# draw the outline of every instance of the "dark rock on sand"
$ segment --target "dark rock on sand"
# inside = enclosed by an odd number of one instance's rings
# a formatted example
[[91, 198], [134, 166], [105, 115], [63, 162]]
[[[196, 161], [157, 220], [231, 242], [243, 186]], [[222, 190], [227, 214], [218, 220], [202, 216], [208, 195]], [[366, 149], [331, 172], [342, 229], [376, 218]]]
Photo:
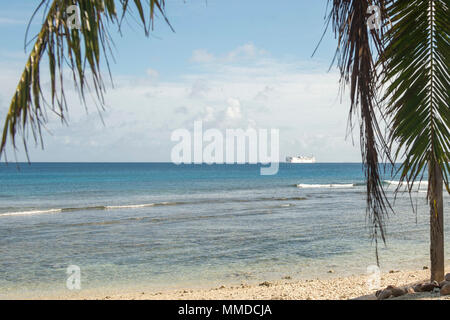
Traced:
[[385, 289], [389, 289], [394, 297], [398, 297], [406, 294], [408, 292], [403, 288], [396, 287], [390, 286], [389, 286]]
[[382, 300], [387, 299], [392, 296], [392, 292], [391, 290], [386, 288], [386, 289], [378, 291], [377, 291], [376, 295], [378, 300]]
[[416, 292], [415, 291], [413, 287], [408, 287], [406, 290], [408, 294], [412, 294]]
[[440, 289], [440, 294], [443, 295], [450, 295], [450, 283], [446, 284]]
[[421, 288], [422, 286], [422, 284], [416, 284], [413, 288], [414, 291], [417, 292], [422, 292]]
[[435, 288], [439, 287], [439, 283], [438, 283], [435, 281], [431, 282], [433, 283], [425, 283], [420, 286], [420, 291], [416, 291], [419, 292], [430, 292], [434, 290], [434, 288]]
[[270, 287], [271, 285], [271, 283], [266, 281], [263, 282], [259, 284], [259, 286], [263, 286]]
[[383, 300], [388, 298], [392, 296], [393, 297], [398, 297], [406, 294], [407, 292], [407, 290], [403, 288], [397, 287], [395, 287], [391, 285], [389, 285], [383, 290], [378, 290], [375, 294], [378, 300]]

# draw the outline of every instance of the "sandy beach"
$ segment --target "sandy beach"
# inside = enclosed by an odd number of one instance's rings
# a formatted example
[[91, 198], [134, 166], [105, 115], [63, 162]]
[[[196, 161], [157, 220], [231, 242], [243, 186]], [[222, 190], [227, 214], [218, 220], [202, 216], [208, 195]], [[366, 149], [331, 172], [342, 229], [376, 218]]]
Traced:
[[[184, 289], [152, 292], [140, 291], [127, 292], [125, 289], [120, 292], [97, 292], [87, 291], [71, 292], [66, 295], [39, 297], [41, 299], [71, 299], [116, 300], [206, 300], [238, 300], [242, 299], [255, 300], [343, 300], [352, 299], [375, 300], [376, 289], [369, 288], [367, 283], [368, 275], [357, 275], [346, 277], [337, 276], [324, 279], [294, 280], [288, 277], [275, 281], [252, 284], [243, 283], [206, 289]], [[392, 270], [381, 274], [380, 289], [389, 285], [407, 288], [429, 280], [429, 270], [403, 271]], [[423, 292], [425, 293], [411, 293], [400, 297], [388, 299], [435, 299], [450, 300], [450, 295], [442, 296], [436, 293]], [[449, 267], [446, 271], [450, 271]]]
[[[322, 1], [288, 0], [277, 6], [271, 1], [173, 1], [159, 0], [109, 1], [15, 0], [0, 3], [0, 120], [3, 125], [0, 140], [0, 300], [92, 300], [109, 306], [126, 304], [117, 300], [141, 300], [145, 315], [176, 315], [164, 305], [183, 305], [176, 314], [188, 320], [215, 314], [231, 319], [238, 315], [263, 317], [266, 310], [256, 311], [254, 305], [322, 304], [321, 299], [358, 303], [362, 300], [450, 300], [450, 145], [448, 13], [450, 0], [424, 1]], [[190, 308], [199, 299], [203, 305], [223, 305], [222, 310], [204, 307]], [[300, 316], [306, 313], [297, 306], [289, 313]]]

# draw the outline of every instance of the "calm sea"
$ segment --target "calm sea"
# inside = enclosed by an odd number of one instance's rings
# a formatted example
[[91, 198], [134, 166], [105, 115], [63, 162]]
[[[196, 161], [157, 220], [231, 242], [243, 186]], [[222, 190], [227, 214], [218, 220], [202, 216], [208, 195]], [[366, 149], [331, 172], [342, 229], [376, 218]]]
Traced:
[[[365, 188], [361, 164], [281, 164], [277, 176], [261, 176], [259, 165], [176, 165], [165, 163], [49, 163], [15, 164], [0, 164], [0, 297], [44, 295], [50, 292], [66, 292], [67, 266], [74, 265], [81, 267], [81, 290], [129, 288], [158, 290], [164, 288], [206, 287], [230, 283], [248, 283], [288, 276], [292, 278], [316, 278], [329, 276], [328, 270], [333, 270], [335, 275], [364, 274], [368, 266], [375, 264], [374, 246], [370, 239], [365, 217]], [[395, 202], [395, 213], [388, 222], [387, 246], [380, 246], [381, 270], [419, 268], [428, 263], [428, 210], [425, 199], [426, 186], [411, 199], [417, 211], [413, 212], [410, 197], [401, 194]], [[445, 194], [446, 238], [450, 238], [450, 198]], [[386, 183], [390, 197], [394, 188]], [[395, 179], [386, 175], [386, 181]], [[449, 245], [445, 255], [450, 256]]]

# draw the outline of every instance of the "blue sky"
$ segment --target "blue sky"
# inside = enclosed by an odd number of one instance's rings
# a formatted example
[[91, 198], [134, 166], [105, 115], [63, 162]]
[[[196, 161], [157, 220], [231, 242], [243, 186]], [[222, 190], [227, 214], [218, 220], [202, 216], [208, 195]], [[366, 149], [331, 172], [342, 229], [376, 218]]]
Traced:
[[[327, 0], [286, 0], [277, 2], [262, 0], [231, 1], [169, 0], [166, 5], [167, 15], [176, 32], [172, 32], [162, 19], [157, 19], [152, 33], [148, 39], [133, 19], [129, 19], [121, 37], [115, 34], [116, 26], [111, 26], [116, 48], [114, 54], [116, 62], [111, 67], [116, 87], [109, 88], [106, 97], [106, 110], [102, 112], [103, 124], [94, 105], [89, 105], [87, 113], [74, 94], [70, 104], [69, 126], [62, 125], [56, 118], [50, 115], [45, 135], [45, 151], [30, 146], [31, 161], [170, 161], [170, 151], [174, 144], [170, 139], [171, 132], [178, 128], [191, 128], [194, 120], [203, 120], [206, 127], [223, 129], [232, 127], [278, 128], [280, 132], [280, 145], [281, 157], [294, 154], [313, 154], [321, 161], [360, 161], [358, 142], [353, 145], [351, 137], [346, 138], [349, 101], [346, 97], [341, 100], [338, 94], [338, 73], [333, 69], [327, 72], [333, 57], [336, 43], [330, 29], [315, 56], [311, 55], [324, 30], [324, 18]], [[0, 120], [4, 119], [9, 102], [26, 60], [23, 45], [26, 24], [34, 9], [37, 1], [19, 0], [0, 4], [0, 108]], [[33, 36], [39, 27], [40, 15], [31, 28]], [[19, 151], [18, 160], [25, 160], [23, 152]], [[45, 84], [47, 75], [42, 77]]]

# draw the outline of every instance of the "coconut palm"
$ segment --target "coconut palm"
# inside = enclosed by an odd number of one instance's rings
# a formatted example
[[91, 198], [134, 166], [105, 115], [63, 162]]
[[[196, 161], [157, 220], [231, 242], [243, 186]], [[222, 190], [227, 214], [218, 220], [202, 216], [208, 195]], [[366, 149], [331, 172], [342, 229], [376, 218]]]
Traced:
[[385, 113], [390, 119], [390, 140], [399, 143], [394, 159], [404, 159], [400, 169], [400, 181], [410, 181], [410, 191], [415, 181], [420, 181], [425, 170], [428, 170], [428, 199], [430, 207], [430, 232], [431, 280], [443, 281], [444, 275], [444, 239], [443, 184], [449, 194], [449, 179], [450, 167], [448, 155], [450, 150], [450, 36], [450, 2], [446, 0], [400, 0], [387, 2], [387, 12], [393, 24], [383, 39], [383, 51], [378, 62], [384, 66], [381, 82], [386, 88], [383, 99], [386, 103]]
[[[338, 39], [337, 64], [340, 70], [342, 88], [350, 86], [350, 120], [357, 118], [360, 129], [362, 159], [367, 182], [367, 214], [375, 243], [380, 239], [385, 242], [385, 221], [392, 209], [386, 197], [381, 176], [380, 163], [403, 160], [399, 173], [401, 182], [407, 181], [411, 193], [414, 184], [421, 181], [424, 171], [428, 169], [428, 199], [430, 206], [431, 254], [431, 280], [442, 280], [444, 271], [443, 208], [443, 183], [449, 193], [450, 116], [449, 105], [449, 67], [450, 63], [449, 34], [449, 0], [329, 0], [331, 10], [328, 19]], [[85, 101], [85, 94], [90, 91], [102, 107], [105, 87], [101, 77], [100, 67], [104, 62], [108, 67], [108, 58], [110, 51], [110, 26], [117, 25], [119, 33], [122, 20], [132, 9], [137, 13], [147, 36], [157, 13], [165, 19], [164, 0], [88, 0], [42, 0], [36, 10], [43, 9], [46, 17], [33, 47], [7, 114], [0, 147], [0, 155], [4, 154], [8, 136], [15, 149], [17, 136], [21, 134], [26, 151], [27, 134], [30, 130], [34, 139], [41, 143], [41, 128], [47, 120], [46, 111], [50, 110], [57, 113], [63, 121], [68, 107], [65, 97], [63, 66], [67, 66], [82, 100]], [[45, 100], [40, 83], [40, 64], [46, 54], [48, 58], [51, 88], [49, 100]], [[375, 4], [380, 10], [382, 26], [379, 30], [368, 27], [369, 8]], [[79, 29], [69, 27], [67, 9], [72, 5], [76, 5], [82, 14]], [[379, 127], [380, 121], [387, 122], [387, 136]]]
[[[449, 19], [449, 0], [381, 0], [377, 1], [359, 0], [333, 0], [330, 16], [338, 42], [337, 54], [342, 84], [350, 86], [351, 102], [351, 112], [358, 114], [361, 125], [361, 144], [367, 179], [367, 191], [368, 211], [376, 241], [378, 230], [385, 241], [384, 222], [390, 208], [386, 199], [378, 169], [381, 155], [393, 162], [403, 160], [399, 170], [400, 183], [408, 183], [408, 191], [412, 192], [414, 184], [421, 181], [425, 170], [428, 170], [428, 190], [427, 197], [430, 207], [430, 240], [431, 280], [442, 281], [444, 275], [443, 184], [450, 194], [448, 175], [450, 171], [449, 158], [450, 145], [449, 72], [450, 62]], [[378, 30], [368, 28], [367, 17], [371, 14], [370, 5], [376, 5], [380, 10], [380, 17], [383, 27]], [[381, 134], [377, 120], [387, 120], [388, 135]]]

